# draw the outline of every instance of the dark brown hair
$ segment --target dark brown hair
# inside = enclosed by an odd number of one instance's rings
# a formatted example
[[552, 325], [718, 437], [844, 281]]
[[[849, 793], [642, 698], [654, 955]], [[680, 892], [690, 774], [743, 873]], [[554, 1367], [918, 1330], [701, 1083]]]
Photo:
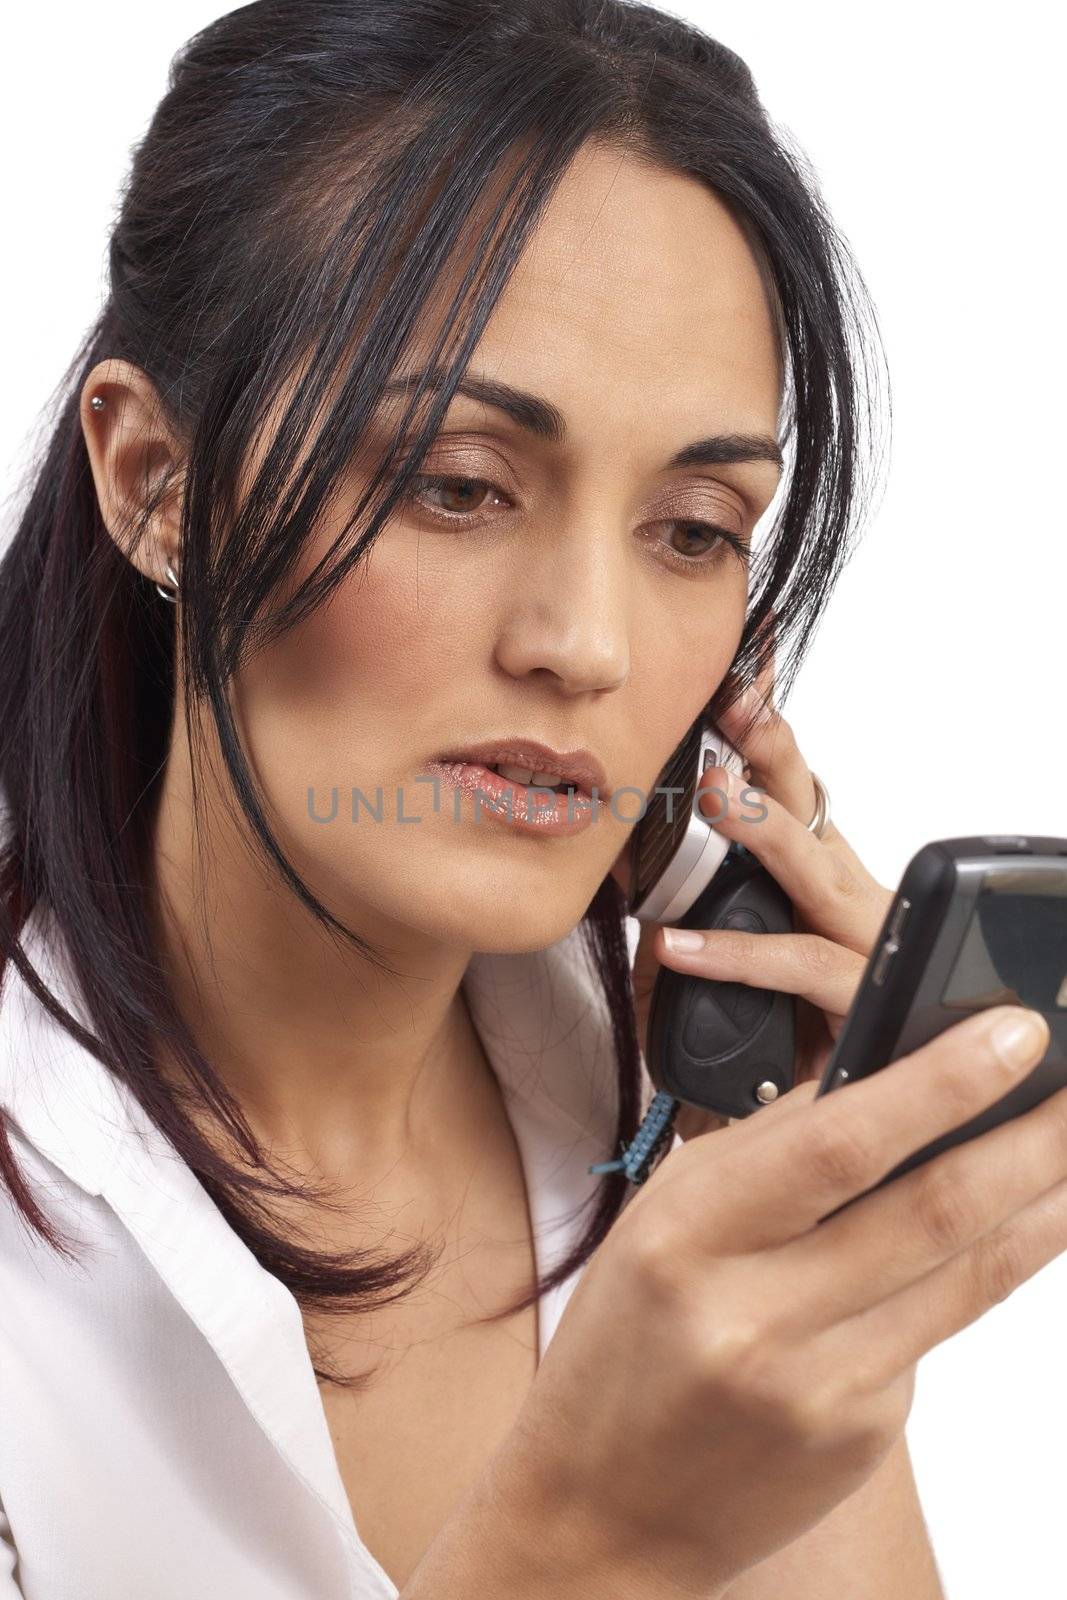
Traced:
[[[858, 528], [872, 453], [877, 326], [867, 293], [803, 158], [764, 112], [745, 62], [722, 44], [651, 6], [598, 0], [255, 0], [203, 28], [174, 57], [166, 91], [136, 152], [110, 239], [107, 301], [63, 378], [55, 423], [0, 570], [0, 782], [8, 810], [0, 866], [0, 960], [12, 960], [43, 1003], [133, 1092], [255, 1255], [307, 1308], [368, 1309], [399, 1296], [434, 1264], [425, 1242], [393, 1260], [309, 1249], [272, 1227], [263, 1196], [306, 1193], [268, 1163], [223, 1081], [197, 1049], [172, 998], [152, 941], [149, 837], [173, 716], [176, 645], [191, 692], [209, 704], [238, 802], [266, 860], [327, 931], [375, 962], [382, 959], [311, 894], [273, 838], [224, 691], [246, 653], [320, 606], [365, 554], [421, 464], [487, 319], [557, 183], [580, 147], [592, 138], [709, 185], [743, 221], [774, 286], [787, 382], [781, 424], [789, 484], [754, 566], [749, 617], [731, 675], [705, 710], [711, 720], [764, 665], [774, 634], [779, 702], [787, 693]], [[125, 358], [146, 372], [187, 455], [181, 507], [181, 624], [105, 530], [78, 414], [86, 374], [105, 357]], [[275, 606], [435, 287], [458, 260], [467, 263], [433, 357], [449, 371], [397, 473], [389, 455], [323, 568]], [[623, 897], [609, 875], [581, 924], [608, 1002], [618, 1067], [618, 1122], [609, 1158], [634, 1135], [643, 1106]], [[84, 1032], [37, 979], [17, 941], [25, 916], [42, 900], [56, 917], [95, 1031]], [[525, 1299], [486, 1320], [515, 1314], [586, 1261], [618, 1215], [629, 1184], [613, 1172], [596, 1187], [582, 1240]], [[182, 1067], [195, 1100], [248, 1152], [248, 1163], [225, 1162], [152, 1064], [161, 1037]], [[54, 1249], [69, 1250], [20, 1175], [0, 1112], [0, 1173], [15, 1204]], [[238, 496], [239, 471], [283, 382], [298, 371], [301, 380], [247, 494]], [[131, 551], [168, 483], [145, 499]]]

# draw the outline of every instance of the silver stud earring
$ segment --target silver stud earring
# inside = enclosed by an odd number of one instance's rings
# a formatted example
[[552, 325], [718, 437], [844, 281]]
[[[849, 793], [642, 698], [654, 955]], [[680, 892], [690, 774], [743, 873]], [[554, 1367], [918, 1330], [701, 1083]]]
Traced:
[[98, 395], [94, 395], [91, 399], [90, 403], [92, 410], [99, 411], [105, 408], [106, 401], [102, 396]]
[[165, 572], [174, 589], [168, 589], [156, 582], [155, 586], [156, 590], [160, 597], [176, 605], [179, 580], [170, 561], [165, 564]]

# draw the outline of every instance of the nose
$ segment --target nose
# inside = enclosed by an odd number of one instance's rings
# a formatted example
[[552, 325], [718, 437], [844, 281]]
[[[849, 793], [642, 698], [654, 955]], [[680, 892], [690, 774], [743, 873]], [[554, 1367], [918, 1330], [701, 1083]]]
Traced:
[[513, 600], [505, 614], [496, 650], [498, 664], [514, 678], [549, 674], [560, 691], [573, 695], [621, 687], [629, 675], [632, 590], [632, 570], [625, 540], [620, 538], [618, 527], [587, 516], [580, 529], [563, 523], [554, 537], [537, 538], [528, 558], [517, 563], [513, 577]]

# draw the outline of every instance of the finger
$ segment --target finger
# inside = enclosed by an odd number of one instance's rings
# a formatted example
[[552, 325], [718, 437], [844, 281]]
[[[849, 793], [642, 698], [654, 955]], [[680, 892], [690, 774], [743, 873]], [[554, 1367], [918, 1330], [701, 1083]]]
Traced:
[[[765, 1129], [770, 1121], [780, 1122], [788, 1115], [794, 1114], [816, 1096], [818, 1080], [803, 1080], [773, 1101], [760, 1107], [749, 1116], [738, 1118], [725, 1117], [682, 1102], [672, 1124], [673, 1132], [679, 1135], [687, 1147], [698, 1146], [700, 1151], [698, 1158], [703, 1164], [707, 1147], [701, 1143], [705, 1135], [730, 1131], [732, 1141], [730, 1149], [739, 1149], [739, 1142], [751, 1136], [752, 1125], [758, 1121]], [[677, 1172], [677, 1162], [668, 1168], [665, 1159], [654, 1170], [651, 1178], [658, 1178], [660, 1184], [673, 1179]], [[716, 1144], [714, 1148], [717, 1155], [723, 1146]]]
[[805, 825], [815, 816], [817, 798], [809, 764], [800, 749], [792, 725], [770, 702], [769, 693], [757, 679], [757, 684], [747, 689], [734, 705], [723, 709], [717, 720], [717, 726], [749, 766], [752, 779]]
[[785, 1114], [794, 1112], [802, 1105], [815, 1097], [818, 1087], [818, 1080], [802, 1080], [772, 1101], [760, 1106], [747, 1117], [730, 1118], [683, 1103], [676, 1115], [672, 1128], [688, 1143], [708, 1132], [719, 1132], [726, 1128], [739, 1130], [750, 1125], [758, 1116], [764, 1128], [771, 1117], [778, 1122]]
[[799, 747], [792, 725], [774, 704], [776, 660], [772, 651], [764, 668], [733, 705], [723, 708], [717, 718], [717, 726], [743, 758], [751, 781], [769, 794], [806, 826], [815, 816], [817, 798], [810, 768]]
[[[660, 928], [654, 948], [658, 960], [672, 969], [719, 981], [737, 981], [753, 987], [798, 995], [819, 1008], [843, 1017], [849, 1009], [867, 962], [866, 956], [815, 933], [763, 934], [733, 929], [699, 930]], [[670, 940], [680, 934], [697, 943], [694, 949], [675, 949]]]
[[701, 779], [698, 804], [701, 811], [722, 835], [745, 846], [764, 865], [798, 910], [828, 938], [866, 956], [876, 940], [893, 896], [860, 865], [854, 865], [809, 831], [785, 806], [723, 768], [713, 767]]
[[[798, 745], [794, 729], [779, 709], [773, 705], [774, 663], [773, 655], [767, 668], [733, 705], [720, 711], [716, 724], [744, 760], [747, 779], [782, 805], [806, 827], [814, 819], [817, 801], [811, 770]], [[834, 823], [827, 818], [821, 836], [822, 843], [838, 851], [858, 877], [868, 873], [862, 861]]]
[[989, 1234], [907, 1288], [841, 1324], [838, 1331], [843, 1349], [864, 1350], [867, 1383], [879, 1388], [897, 1372], [920, 1359], [922, 1355], [978, 1319], [1067, 1248], [1067, 1181], [1060, 1181]]
[[783, 1252], [798, 1280], [814, 1291], [812, 1300], [837, 1320], [860, 1313], [901, 1290], [988, 1235], [1054, 1185], [1067, 1180], [1067, 1088], [1052, 1095], [1031, 1110], [938, 1155], [826, 1221], [810, 1235], [792, 1242]]
[[[687, 1203], [696, 1215], [710, 1213], [709, 1222], [730, 1227], [738, 1248], [765, 1248], [799, 1236], [860, 1195], [865, 1196], [902, 1161], [941, 1135], [954, 1130], [997, 1101], [1032, 1069], [1047, 1047], [1049, 1029], [1041, 1015], [1017, 1006], [998, 1006], [964, 1019], [889, 1067], [813, 1100], [797, 1115], [774, 1121], [755, 1114], [750, 1136], [741, 1144], [723, 1141], [723, 1160], [715, 1165], [714, 1193], [708, 1193], [706, 1169], [687, 1174], [694, 1190]], [[1023, 1037], [1013, 1044], [1000, 1025], [1021, 1020]], [[1025, 1019], [1034, 1019], [1032, 1034]]]

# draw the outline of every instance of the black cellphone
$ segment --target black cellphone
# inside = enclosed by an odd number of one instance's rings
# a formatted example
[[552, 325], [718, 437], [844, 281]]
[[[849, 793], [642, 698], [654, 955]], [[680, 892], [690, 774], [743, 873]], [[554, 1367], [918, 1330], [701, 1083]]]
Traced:
[[876, 1189], [943, 1151], [1027, 1111], [1067, 1084], [1067, 838], [990, 835], [938, 840], [925, 845], [910, 861], [886, 916], [864, 974], [819, 1085], [817, 1098], [879, 1071], [969, 1015], [996, 1005], [1014, 1003], [1043, 1013], [1052, 1035], [1045, 1055], [1026, 1078], [984, 1111], [915, 1152], [883, 1178]]

